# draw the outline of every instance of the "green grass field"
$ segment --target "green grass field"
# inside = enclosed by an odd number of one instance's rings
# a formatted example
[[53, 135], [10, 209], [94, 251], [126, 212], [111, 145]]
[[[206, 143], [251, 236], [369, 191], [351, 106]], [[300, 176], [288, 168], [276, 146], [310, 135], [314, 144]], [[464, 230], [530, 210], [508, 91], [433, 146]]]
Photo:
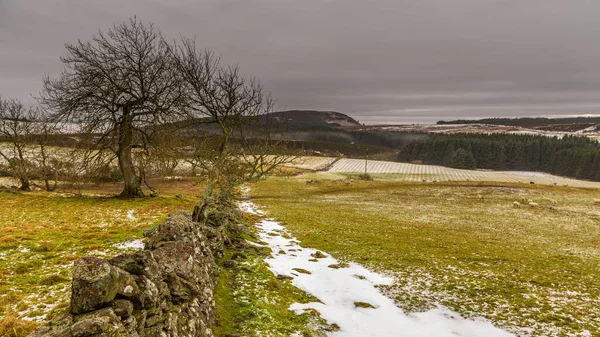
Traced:
[[[465, 316], [482, 316], [521, 335], [546, 336], [595, 336], [600, 330], [600, 243], [600, 207], [593, 202], [600, 197], [600, 190], [503, 182], [494, 183], [456, 182], [420, 183], [397, 181], [397, 177], [378, 173], [371, 182], [352, 179], [350, 174], [325, 172], [289, 177], [274, 177], [250, 185], [253, 201], [285, 224], [304, 246], [318, 248], [342, 260], [353, 261], [396, 277], [396, 284], [381, 289], [407, 311], [422, 311], [441, 303]], [[0, 335], [25, 336], [40, 321], [66, 311], [70, 294], [70, 276], [73, 260], [86, 255], [111, 256], [127, 252], [114, 246], [119, 243], [141, 238], [143, 230], [159, 223], [174, 209], [191, 209], [198, 199], [202, 187], [190, 180], [157, 182], [161, 195], [156, 198], [129, 200], [105, 197], [119, 192], [119, 185], [108, 184], [84, 187], [88, 197], [46, 192], [16, 193], [0, 192]], [[284, 335], [299, 331], [305, 336], [323, 335], [323, 325], [316, 315], [296, 315], [286, 309], [291, 303], [311, 301], [310, 296], [273, 276], [262, 259], [265, 253], [248, 251], [235, 269], [223, 269], [215, 297], [218, 305], [217, 336], [242, 332], [257, 335]], [[533, 199], [540, 207], [514, 207], [512, 202]]]
[[[304, 175], [292, 178], [271, 178], [251, 186], [254, 202], [268, 210], [269, 215], [283, 221], [304, 246], [321, 249], [342, 260], [355, 261], [374, 269], [398, 277], [395, 285], [381, 289], [397, 300], [397, 304], [408, 311], [421, 311], [439, 304], [446, 306], [465, 316], [482, 316], [521, 335], [548, 336], [596, 336], [600, 330], [600, 207], [594, 204], [594, 199], [600, 196], [600, 190], [569, 187], [503, 183], [414, 183], [380, 180], [372, 182], [344, 179], [338, 174], [325, 173]], [[514, 207], [513, 202], [531, 199], [540, 205], [536, 209], [526, 206]]]
[[178, 209], [192, 209], [198, 198], [194, 197], [202, 189], [188, 181], [156, 184], [163, 193], [159, 197], [131, 200], [107, 197], [119, 191], [119, 185], [101, 185], [87, 186], [84, 190], [89, 196], [77, 196], [69, 194], [40, 192], [24, 193], [0, 192], [0, 335], [23, 336], [35, 326], [33, 322], [48, 319], [67, 310], [70, 293], [70, 277], [73, 260], [88, 255], [111, 257], [128, 251], [114, 246], [120, 243], [141, 238], [143, 230], [158, 224], [172, 211]]
[[[108, 258], [130, 251], [114, 247], [120, 243], [141, 239], [143, 230], [161, 223], [171, 211], [178, 209], [191, 210], [198, 201], [203, 187], [191, 179], [180, 181], [155, 181], [153, 185], [162, 192], [157, 198], [125, 199], [109, 197], [118, 193], [120, 186], [116, 184], [91, 185], [83, 187], [84, 197], [71, 194], [39, 192], [23, 193], [0, 192], [0, 336], [19, 337], [27, 336], [38, 324], [68, 311], [70, 294], [72, 263], [75, 259], [89, 255]], [[312, 298], [285, 280], [278, 280], [268, 269], [263, 257], [270, 254], [269, 249], [249, 249], [239, 261], [239, 268], [222, 268], [215, 296], [218, 312], [215, 330], [216, 336], [224, 336], [241, 332], [259, 336], [281, 336], [299, 332], [302, 336], [323, 336], [322, 329], [328, 328], [317, 315], [307, 313], [299, 316], [287, 309], [294, 302], [310, 302]], [[235, 252], [228, 248], [224, 260], [230, 259]], [[251, 225], [255, 219], [247, 219]], [[255, 240], [250, 235], [246, 239]]]

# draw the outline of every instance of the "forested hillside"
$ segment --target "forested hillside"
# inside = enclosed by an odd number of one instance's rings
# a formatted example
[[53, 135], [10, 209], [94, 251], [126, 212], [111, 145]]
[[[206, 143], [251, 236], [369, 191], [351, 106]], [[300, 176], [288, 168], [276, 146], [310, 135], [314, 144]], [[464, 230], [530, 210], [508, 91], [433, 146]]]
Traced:
[[600, 145], [596, 142], [584, 137], [565, 137], [561, 139], [536, 136], [493, 135], [439, 135], [433, 136], [426, 140], [420, 140], [412, 142], [403, 147], [398, 156], [399, 161], [409, 162], [420, 159], [424, 164], [443, 165], [458, 168], [474, 169], [515, 170], [540, 171], [565, 176], [600, 181]]

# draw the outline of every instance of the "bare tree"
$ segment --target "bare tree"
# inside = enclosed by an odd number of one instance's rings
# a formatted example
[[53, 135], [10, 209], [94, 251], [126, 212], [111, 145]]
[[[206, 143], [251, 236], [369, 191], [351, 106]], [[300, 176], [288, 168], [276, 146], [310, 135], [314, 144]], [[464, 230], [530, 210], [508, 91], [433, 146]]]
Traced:
[[118, 164], [123, 176], [124, 186], [121, 197], [138, 197], [143, 195], [139, 173], [134, 167], [132, 149], [140, 144], [148, 129], [160, 124], [178, 119], [184, 115], [181, 111], [183, 100], [180, 74], [174, 69], [169, 45], [158, 31], [151, 25], [146, 25], [132, 17], [129, 21], [114, 26], [105, 33], [101, 31], [89, 42], [81, 42], [66, 45], [67, 55], [61, 58], [66, 68], [58, 79], [46, 77], [40, 102], [55, 112], [56, 121], [80, 124], [85, 132], [98, 134], [99, 144], [110, 144], [118, 159]]
[[35, 110], [27, 107], [17, 100], [7, 100], [0, 98], [0, 157], [3, 159], [10, 171], [12, 176], [18, 179], [20, 183], [20, 189], [26, 191], [31, 191], [31, 180], [34, 173], [34, 168], [31, 142], [34, 129]]
[[300, 152], [290, 147], [290, 142], [286, 135], [285, 125], [272, 119], [270, 115], [265, 115], [258, 118], [252, 119], [250, 125], [244, 128], [238, 130], [239, 135], [237, 137], [241, 143], [240, 148], [240, 159], [246, 169], [244, 175], [239, 178], [239, 183], [260, 179], [270, 174], [286, 165], [298, 160]]
[[189, 109], [198, 116], [205, 126], [217, 126], [217, 132], [205, 131], [205, 137], [192, 148], [193, 152], [191, 163], [204, 169], [208, 179], [203, 202], [196, 207], [194, 215], [197, 219], [209, 203], [215, 188], [219, 188], [219, 198], [228, 198], [234, 186], [246, 181], [262, 177], [285, 161], [283, 154], [273, 151], [278, 141], [274, 138], [281, 137], [282, 133], [275, 134], [269, 126], [268, 115], [272, 110], [274, 103], [269, 94], [265, 93], [260, 83], [255, 79], [242, 76], [238, 66], [225, 67], [221, 65], [220, 60], [209, 51], [199, 51], [194, 40], [185, 39], [175, 49], [177, 67], [185, 82]]
[[184, 39], [175, 51], [177, 67], [186, 84], [186, 93], [190, 110], [195, 114], [204, 118], [204, 122], [217, 124], [219, 131], [219, 144], [210, 161], [209, 180], [206, 192], [206, 198], [210, 197], [217, 179], [222, 176], [222, 171], [234, 161], [229, 147], [231, 139], [235, 132], [247, 125], [250, 119], [259, 117], [271, 111], [273, 103], [269, 95], [265, 94], [259, 82], [253, 79], [247, 79], [241, 76], [238, 66], [226, 67], [222, 66], [219, 58], [214, 56], [210, 51], [199, 51], [196, 46], [195, 40]]
[[52, 137], [58, 134], [58, 130], [56, 124], [52, 123], [47, 119], [47, 115], [38, 109], [36, 114], [36, 118], [33, 122], [33, 130], [35, 134], [30, 141], [36, 146], [36, 153], [35, 158], [38, 169], [38, 175], [44, 183], [46, 191], [54, 191], [57, 186], [59, 178], [59, 172], [61, 171], [62, 163], [60, 156], [56, 151], [52, 149]]

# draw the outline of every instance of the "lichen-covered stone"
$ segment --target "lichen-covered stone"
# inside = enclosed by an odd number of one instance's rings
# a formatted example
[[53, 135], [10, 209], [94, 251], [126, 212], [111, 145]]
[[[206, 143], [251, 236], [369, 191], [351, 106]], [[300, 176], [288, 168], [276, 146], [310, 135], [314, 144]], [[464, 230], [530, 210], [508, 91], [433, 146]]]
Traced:
[[158, 297], [159, 291], [155, 284], [149, 279], [145, 276], [141, 275], [132, 275], [139, 287], [139, 292], [136, 296], [131, 299], [135, 306], [135, 308], [139, 310], [152, 308], [154, 306], [158, 303]]
[[174, 272], [181, 277], [187, 277], [192, 270], [195, 262], [194, 259], [195, 254], [194, 245], [190, 242], [174, 241], [176, 242], [166, 242], [154, 251], [154, 255], [164, 274], [167, 275]]
[[238, 211], [228, 210], [229, 205], [212, 205], [204, 211], [201, 222], [192, 221], [192, 215], [188, 212], [180, 211], [172, 213], [164, 223], [143, 233], [148, 238], [144, 250], [129, 254], [119, 255], [109, 260], [87, 257], [76, 261], [73, 276], [71, 307], [72, 314], [62, 320], [41, 327], [31, 335], [37, 337], [67, 337], [100, 336], [106, 337], [127, 336], [139, 337], [164, 336], [168, 337], [183, 336], [211, 337], [215, 316], [215, 305], [213, 293], [218, 274], [215, 256], [221, 256], [226, 241], [227, 225], [233, 223]]
[[182, 303], [188, 301], [193, 297], [199, 295], [199, 289], [200, 285], [196, 283], [192, 282], [180, 277], [173, 273], [167, 276], [167, 284], [169, 288], [172, 297], [172, 301], [177, 304]]
[[86, 257], [75, 261], [74, 265], [72, 285], [71, 313], [78, 314], [86, 313], [99, 308], [112, 301], [118, 293], [121, 282], [124, 275], [118, 268], [111, 265], [105, 260], [93, 257]]
[[115, 314], [119, 317], [123, 319], [127, 319], [128, 318], [132, 315], [134, 307], [132, 302], [127, 300], [121, 299], [117, 299], [111, 303], [111, 307], [112, 307]]
[[73, 323], [73, 315], [69, 313], [60, 316], [55, 319], [52, 324], [44, 325], [40, 327], [30, 334], [29, 337], [72, 337], [72, 335], [70, 327]]
[[86, 337], [101, 334], [107, 337], [126, 336], [126, 329], [121, 323], [120, 319], [117, 317], [112, 308], [106, 308], [82, 315], [76, 318], [76, 322], [72, 325], [71, 329], [73, 337]]
[[131, 274], [138, 275], [143, 275], [151, 279], [155, 277], [160, 277], [160, 272], [158, 264], [155, 259], [151, 250], [142, 250], [131, 254], [123, 254], [109, 260], [110, 264], [118, 267], [126, 271]]

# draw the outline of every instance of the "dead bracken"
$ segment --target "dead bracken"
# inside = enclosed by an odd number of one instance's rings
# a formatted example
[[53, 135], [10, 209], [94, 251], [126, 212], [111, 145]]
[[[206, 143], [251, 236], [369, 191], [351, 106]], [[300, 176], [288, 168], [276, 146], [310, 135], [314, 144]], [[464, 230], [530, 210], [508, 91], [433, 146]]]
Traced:
[[328, 267], [333, 269], [348, 268], [349, 266], [349, 264], [347, 263], [339, 263], [337, 264], [333, 264], [328, 266]]

